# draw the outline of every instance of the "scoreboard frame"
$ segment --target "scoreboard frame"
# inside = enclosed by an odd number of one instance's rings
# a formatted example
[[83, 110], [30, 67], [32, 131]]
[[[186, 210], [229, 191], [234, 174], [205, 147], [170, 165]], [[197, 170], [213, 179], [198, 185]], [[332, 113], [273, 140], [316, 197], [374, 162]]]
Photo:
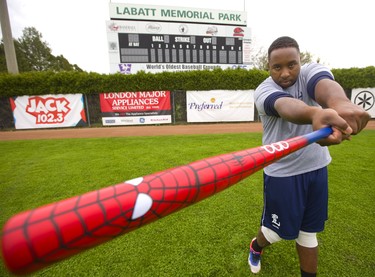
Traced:
[[[224, 12], [212, 10], [191, 10], [180, 8], [179, 18], [172, 18], [170, 22], [160, 21], [160, 14], [158, 15], [158, 9], [169, 15], [178, 14], [175, 9], [168, 7], [134, 5], [130, 6], [123, 4], [120, 8], [111, 2], [110, 8], [111, 14], [111, 20], [106, 21], [110, 66], [110, 73], [120, 72], [126, 74], [133, 74], [140, 71], [155, 73], [166, 71], [202, 70], [203, 69], [247, 67], [251, 64], [250, 54], [251, 44], [251, 29], [243, 25], [245, 22], [238, 20], [244, 18], [242, 11], [238, 16], [235, 12], [226, 11], [227, 19], [237, 19], [239, 25], [222, 23], [224, 16]], [[189, 22], [189, 18], [181, 18], [181, 15], [189, 15], [189, 10], [191, 15], [205, 17], [198, 20], [194, 17], [194, 21], [208, 21], [203, 23]], [[139, 13], [147, 11], [148, 16], [138, 16], [136, 21], [130, 13]], [[222, 22], [218, 25], [215, 20], [219, 15]], [[122, 19], [130, 16], [130, 20]], [[126, 17], [124, 11], [128, 11]], [[113, 15], [115, 9], [117, 14]]]

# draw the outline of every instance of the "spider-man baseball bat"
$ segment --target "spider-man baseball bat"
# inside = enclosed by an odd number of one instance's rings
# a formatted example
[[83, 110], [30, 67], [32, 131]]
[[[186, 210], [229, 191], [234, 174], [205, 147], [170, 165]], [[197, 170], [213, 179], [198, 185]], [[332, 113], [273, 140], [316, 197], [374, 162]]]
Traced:
[[9, 219], [4, 226], [1, 239], [3, 259], [8, 269], [15, 274], [28, 274], [120, 235], [131, 231], [197, 202], [225, 189], [281, 158], [331, 134], [332, 130], [329, 126], [312, 133], [267, 145], [204, 159], [185, 165], [127, 181], [122, 183], [57, 202], [18, 214]]

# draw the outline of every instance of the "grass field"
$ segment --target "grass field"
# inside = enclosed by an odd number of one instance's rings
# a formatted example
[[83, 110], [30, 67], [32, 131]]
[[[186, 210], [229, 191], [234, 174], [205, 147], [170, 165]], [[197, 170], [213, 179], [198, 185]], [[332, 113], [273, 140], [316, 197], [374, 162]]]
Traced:
[[[155, 222], [33, 274], [33, 276], [243, 276], [251, 275], [247, 264], [248, 244], [257, 232], [262, 210], [262, 172], [258, 172], [234, 186], [210, 198]], [[258, 146], [261, 142], [261, 133], [246, 133], [242, 134], [136, 137], [85, 139], [10, 141], [0, 141], [0, 226], [16, 213], [97, 189], [208, 157]], [[330, 190], [329, 215], [325, 231], [319, 235], [320, 249], [319, 276], [343, 276], [375, 276], [375, 164], [375, 131], [366, 130], [349, 142], [330, 148], [333, 161], [329, 167]], [[262, 272], [257, 276], [299, 276], [298, 259], [293, 241], [283, 241], [266, 249], [262, 264]], [[0, 276], [11, 276], [1, 262]]]

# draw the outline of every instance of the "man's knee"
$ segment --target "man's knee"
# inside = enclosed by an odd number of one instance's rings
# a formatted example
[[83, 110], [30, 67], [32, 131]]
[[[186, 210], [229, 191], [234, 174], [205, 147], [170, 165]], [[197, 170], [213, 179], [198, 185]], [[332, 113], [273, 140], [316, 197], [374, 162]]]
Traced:
[[263, 234], [267, 241], [271, 244], [279, 241], [283, 239], [277, 234], [277, 233], [270, 229], [264, 226], [261, 226], [261, 230]]
[[313, 248], [318, 246], [317, 234], [316, 233], [312, 233], [301, 231], [300, 230], [299, 235], [295, 241], [298, 244], [301, 246], [309, 248]]

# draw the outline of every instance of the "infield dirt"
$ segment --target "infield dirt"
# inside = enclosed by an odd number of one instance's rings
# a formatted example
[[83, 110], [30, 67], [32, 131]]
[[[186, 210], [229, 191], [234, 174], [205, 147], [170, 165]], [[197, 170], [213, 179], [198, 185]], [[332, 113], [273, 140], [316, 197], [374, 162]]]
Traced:
[[[256, 132], [262, 132], [262, 125], [258, 122], [251, 122], [249, 123], [228, 123], [206, 124], [169, 125], [149, 126], [128, 126], [106, 127], [76, 128], [44, 129], [22, 130], [0, 131], [0, 140], [18, 140], [41, 139], [75, 138], [89, 138], [112, 137], [141, 136], [152, 136], [175, 135], [208, 134]], [[375, 130], [375, 120], [370, 120], [365, 129]]]

